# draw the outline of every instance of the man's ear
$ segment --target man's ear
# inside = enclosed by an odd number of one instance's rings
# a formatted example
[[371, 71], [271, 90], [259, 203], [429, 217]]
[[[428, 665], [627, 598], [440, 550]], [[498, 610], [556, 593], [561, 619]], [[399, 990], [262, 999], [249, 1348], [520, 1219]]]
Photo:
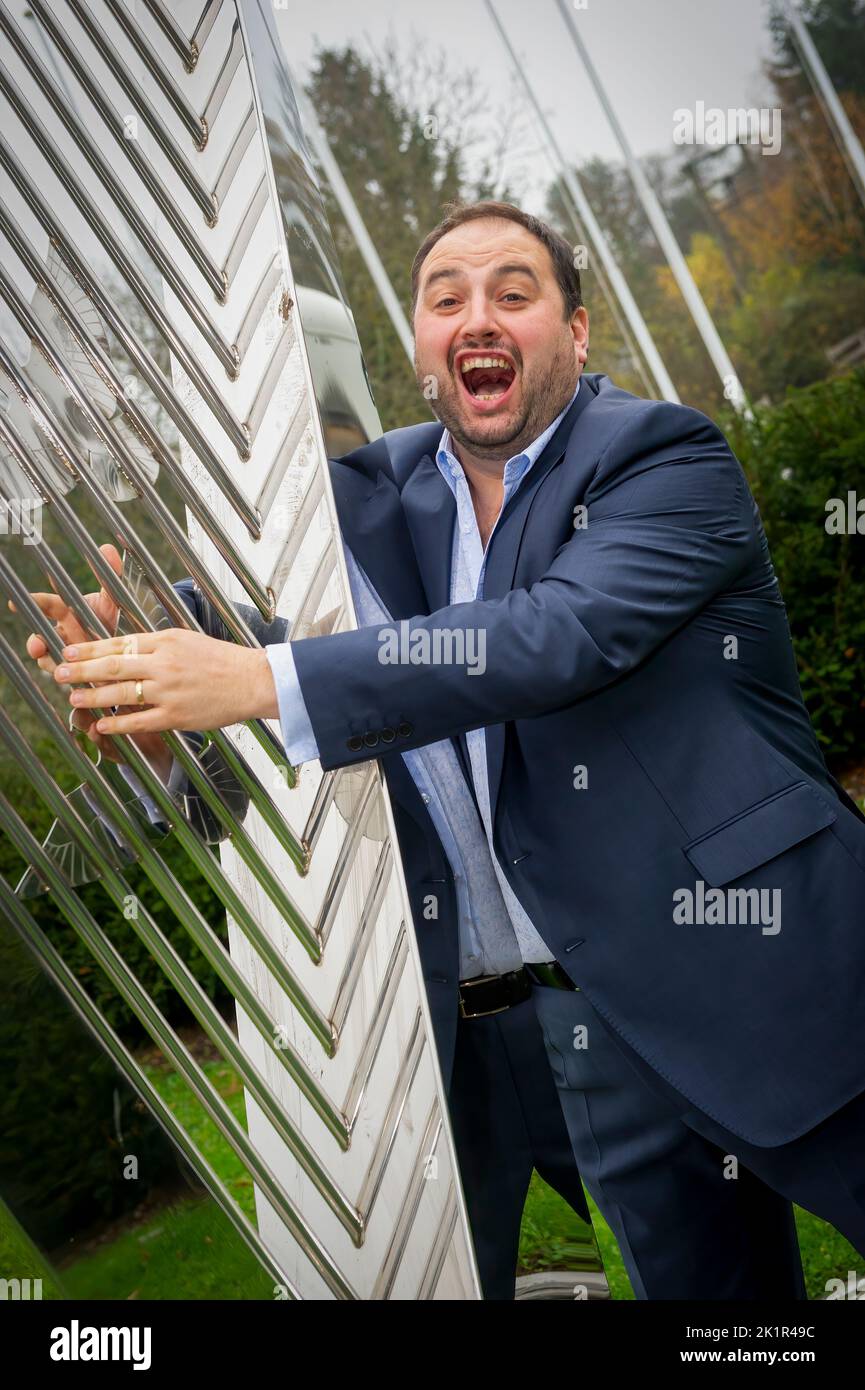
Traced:
[[588, 355], [589, 333], [589, 321], [588, 312], [584, 306], [580, 306], [574, 313], [571, 322], [571, 327], [574, 338], [577, 357], [581, 364], [585, 364]]

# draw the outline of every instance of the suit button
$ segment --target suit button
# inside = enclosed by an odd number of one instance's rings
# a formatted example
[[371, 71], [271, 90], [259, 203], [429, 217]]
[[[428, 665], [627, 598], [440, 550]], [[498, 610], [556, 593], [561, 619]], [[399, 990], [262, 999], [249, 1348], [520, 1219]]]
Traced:
[[382, 741], [388, 743], [394, 741], [396, 734], [395, 730], [390, 727], [386, 727], [381, 730], [380, 735]]
[[347, 747], [350, 751], [355, 752], [360, 751], [363, 746], [363, 738], [359, 735], [352, 735], [347, 741]]
[[413, 731], [413, 726], [408, 722], [404, 721], [397, 726], [396, 732], [400, 738], [406, 738], [410, 737]]
[[363, 744], [370, 748], [377, 746], [379, 739], [379, 734], [373, 731], [368, 731], [363, 736]]

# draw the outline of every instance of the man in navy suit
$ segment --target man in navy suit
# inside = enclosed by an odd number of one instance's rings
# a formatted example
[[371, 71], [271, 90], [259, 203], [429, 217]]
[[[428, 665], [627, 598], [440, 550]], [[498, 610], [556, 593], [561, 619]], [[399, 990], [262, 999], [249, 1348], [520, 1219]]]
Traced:
[[505, 1297], [496, 1272], [513, 1241], [512, 1157], [500, 1120], [507, 1103], [532, 1132], [531, 1086], [516, 1084], [531, 999], [581, 1176], [615, 1231], [638, 1298], [804, 1297], [791, 1201], [824, 1216], [865, 1252], [865, 1064], [858, 1043], [865, 1017], [865, 819], [827, 770], [801, 698], [784, 607], [747, 480], [720, 430], [697, 409], [637, 398], [587, 371], [588, 321], [569, 247], [544, 224], [507, 205], [486, 203], [452, 211], [421, 245], [413, 269], [417, 378], [441, 423], [397, 430], [331, 465], [360, 629], [252, 650], [181, 630], [142, 637], [135, 658], [121, 658], [118, 640], [79, 645], [59, 681], [115, 681], [107, 690], [80, 692], [80, 704], [132, 704], [138, 679], [148, 708], [99, 721], [100, 732], [198, 729], [278, 714], [291, 760], [319, 757], [325, 770], [379, 757], [397, 806], [397, 825], [485, 1290]]

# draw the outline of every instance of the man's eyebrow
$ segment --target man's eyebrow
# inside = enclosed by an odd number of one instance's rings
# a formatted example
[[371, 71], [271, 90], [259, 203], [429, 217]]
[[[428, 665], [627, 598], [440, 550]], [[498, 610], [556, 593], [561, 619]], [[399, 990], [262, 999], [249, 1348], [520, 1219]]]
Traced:
[[[526, 263], [512, 262], [495, 267], [492, 272], [493, 278], [503, 278], [509, 275], [520, 274], [527, 276], [540, 288], [540, 282], [538, 276], [531, 266]], [[445, 279], [457, 279], [465, 277], [465, 271], [456, 267], [444, 267], [431, 273], [424, 283], [423, 289], [425, 293], [437, 281]]]
[[533, 268], [529, 265], [525, 263], [513, 262], [497, 266], [492, 274], [497, 278], [503, 278], [510, 275], [521, 274], [526, 276], [533, 280], [536, 285], [540, 288], [540, 280]]
[[454, 267], [445, 267], [431, 273], [426, 280], [424, 284], [424, 291], [437, 281], [444, 279], [458, 278], [466, 273]]

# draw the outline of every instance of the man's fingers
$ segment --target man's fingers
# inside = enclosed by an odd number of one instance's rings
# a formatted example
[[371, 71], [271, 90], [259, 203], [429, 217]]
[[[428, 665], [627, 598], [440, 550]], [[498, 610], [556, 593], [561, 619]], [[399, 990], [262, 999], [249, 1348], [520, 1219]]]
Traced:
[[[63, 599], [55, 593], [37, 593], [30, 594], [32, 599], [47, 618], [54, 623], [62, 642], [66, 645], [88, 639], [90, 635], [82, 626]], [[35, 658], [48, 650], [43, 638], [33, 633], [27, 644], [28, 653]], [[31, 650], [30, 642], [37, 642], [41, 644], [41, 651]]]
[[[94, 634], [83, 625], [56, 589], [55, 581], [48, 576], [53, 592], [35, 592], [29, 596], [47, 619], [52, 622], [64, 647], [86, 644], [92, 641]], [[99, 592], [85, 596], [85, 601], [111, 634], [115, 632], [120, 608], [103, 586]], [[31, 633], [26, 642], [26, 652], [44, 671], [53, 672], [57, 665], [50, 656], [47, 641], [37, 633]], [[117, 575], [122, 574], [122, 559], [115, 545], [107, 543], [99, 547], [106, 562]], [[7, 606], [12, 613], [19, 611], [10, 599]]]
[[[99, 551], [112, 569], [119, 577], [122, 572], [122, 558], [116, 547], [110, 543], [105, 543], [99, 546]], [[91, 569], [97, 579], [100, 578], [92, 564]]]
[[[120, 608], [102, 584], [98, 594], [91, 594], [87, 596], [87, 602], [103, 623], [107, 627], [109, 632], [113, 634], [116, 627]], [[113, 571], [120, 577], [122, 571], [122, 558], [118, 550], [113, 544], [105, 543], [98, 548]]]
[[63, 599], [55, 593], [46, 593], [36, 592], [30, 594], [31, 600], [37, 605], [44, 615], [52, 621], [60, 621], [69, 610], [67, 605]]
[[71, 723], [73, 728], [79, 732], [86, 735], [89, 739], [98, 745], [102, 744], [102, 736], [96, 732], [95, 726], [98, 716], [94, 713], [85, 709], [75, 709], [72, 714]]
[[118, 764], [124, 761], [122, 754], [116, 747], [112, 741], [96, 731], [96, 715], [85, 709], [75, 709], [72, 716], [72, 726], [87, 737], [97, 748], [103, 757]]
[[[114, 684], [104, 684], [75, 690], [70, 696], [70, 700], [79, 708], [107, 708], [117, 706], [127, 706], [134, 708], [148, 705], [147, 687], [154, 684], [150, 681], [125, 680]], [[142, 690], [142, 701], [137, 700], [137, 687], [140, 683]]]
[[107, 735], [114, 734], [133, 734], [165, 731], [170, 726], [166, 723], [164, 714], [157, 707], [114, 716], [105, 715], [100, 719], [101, 732]]

